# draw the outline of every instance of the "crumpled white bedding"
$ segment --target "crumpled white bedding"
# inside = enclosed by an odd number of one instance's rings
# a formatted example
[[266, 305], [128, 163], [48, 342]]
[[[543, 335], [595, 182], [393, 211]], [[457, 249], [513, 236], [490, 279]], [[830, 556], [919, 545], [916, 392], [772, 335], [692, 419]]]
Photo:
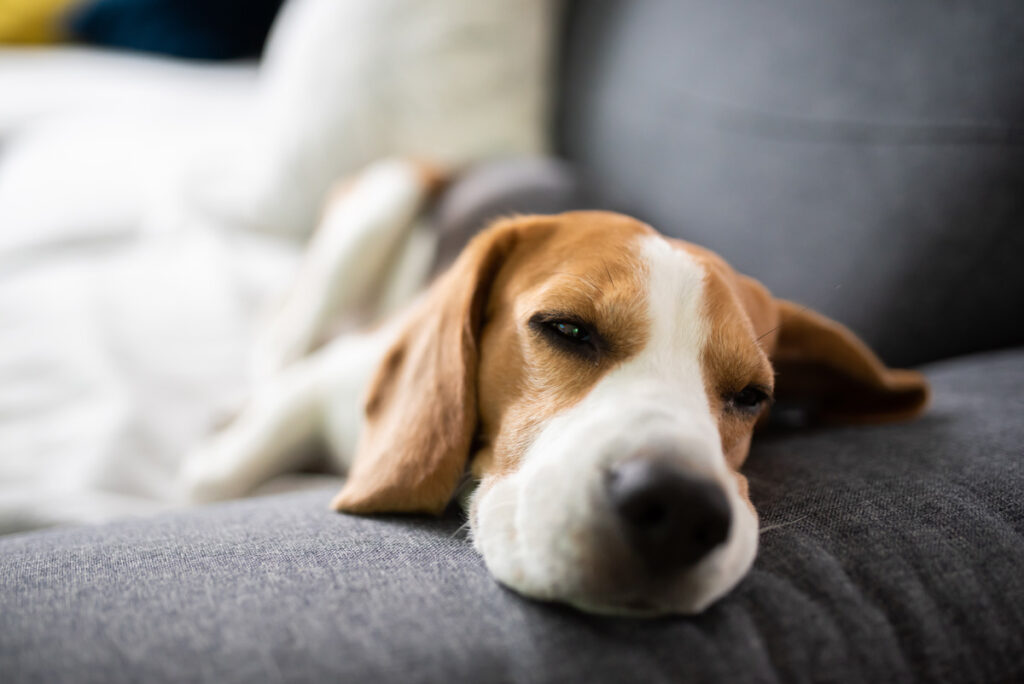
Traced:
[[226, 230], [200, 213], [175, 216], [175, 231], [150, 230], [163, 210], [161, 196], [192, 157], [212, 143], [236, 135], [255, 90], [255, 64], [208, 68], [131, 56], [109, 56], [72, 49], [48, 51], [0, 50], [0, 283], [0, 532], [68, 522], [89, 522], [152, 512], [173, 504], [179, 459], [246, 391], [251, 334], [267, 302], [286, 287], [301, 250], [294, 242]]
[[187, 234], [92, 242], [52, 248], [0, 266], [0, 529], [12, 530], [66, 522], [86, 522], [155, 511], [175, 501], [175, 478], [182, 453], [197, 443], [245, 395], [252, 332], [268, 288], [283, 287], [294, 261], [294, 250], [257, 244], [250, 237], [191, 232]]

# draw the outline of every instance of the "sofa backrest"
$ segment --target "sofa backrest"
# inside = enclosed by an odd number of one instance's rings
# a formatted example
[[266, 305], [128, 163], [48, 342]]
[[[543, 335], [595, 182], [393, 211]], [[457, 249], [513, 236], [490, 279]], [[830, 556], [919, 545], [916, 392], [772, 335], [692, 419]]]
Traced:
[[912, 364], [972, 351], [1024, 343], [1024, 48], [1024, 15], [1017, 0], [965, 3], [871, 0], [579, 0], [568, 8], [558, 127], [562, 152], [582, 170], [601, 205], [635, 213], [663, 231], [709, 246], [783, 296], [814, 307], [857, 330], [890, 364]]

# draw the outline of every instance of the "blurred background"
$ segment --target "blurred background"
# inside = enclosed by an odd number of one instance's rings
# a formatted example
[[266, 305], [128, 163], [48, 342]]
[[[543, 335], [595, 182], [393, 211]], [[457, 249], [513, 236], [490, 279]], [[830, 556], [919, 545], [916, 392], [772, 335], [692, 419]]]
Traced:
[[365, 166], [389, 157], [413, 157], [456, 172], [488, 159], [538, 156], [547, 152], [552, 41], [559, 8], [547, 0], [483, 3], [461, 0], [307, 0], [238, 2], [197, 0], [0, 1], [0, 260], [0, 529], [14, 529], [147, 513], [175, 505], [175, 478], [181, 458], [240, 408], [254, 382], [250, 361], [255, 334], [287, 289], [331, 187]]
[[247, 362], [254, 333], [268, 308], [286, 289], [331, 185], [366, 165], [391, 155], [423, 158], [450, 170], [455, 179], [429, 215], [442, 261], [488, 219], [502, 213], [600, 207], [633, 213], [664, 232], [707, 245], [781, 295], [809, 305], [853, 327], [892, 365], [910, 365], [1024, 343], [1024, 132], [1024, 16], [1015, 0], [958, 3], [858, 1], [528, 0], [0, 0], [0, 531], [145, 513], [172, 506], [171, 484], [181, 456], [242, 402], [251, 384]]

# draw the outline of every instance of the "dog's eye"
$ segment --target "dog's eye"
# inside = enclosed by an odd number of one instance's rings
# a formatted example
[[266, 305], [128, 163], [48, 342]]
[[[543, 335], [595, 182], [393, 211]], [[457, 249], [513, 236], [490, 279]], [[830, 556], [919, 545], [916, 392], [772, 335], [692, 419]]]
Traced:
[[530, 326], [550, 344], [568, 353], [596, 363], [606, 347], [598, 332], [591, 326], [578, 320], [554, 313], [537, 313], [530, 320]]
[[590, 341], [591, 335], [588, 329], [584, 326], [569, 322], [563, 321], [552, 321], [547, 323], [548, 327], [562, 336], [574, 342], [585, 343]]
[[761, 408], [764, 404], [770, 400], [770, 396], [766, 390], [760, 387], [753, 385], [749, 385], [740, 391], [726, 397], [728, 403], [730, 407], [743, 412], [754, 412]]

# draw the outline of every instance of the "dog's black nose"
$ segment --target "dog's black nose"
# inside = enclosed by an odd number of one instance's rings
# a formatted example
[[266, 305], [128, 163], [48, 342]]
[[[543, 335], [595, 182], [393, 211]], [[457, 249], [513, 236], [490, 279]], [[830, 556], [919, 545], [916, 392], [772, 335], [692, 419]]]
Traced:
[[694, 564], [727, 539], [731, 522], [730, 507], [721, 486], [710, 479], [694, 476], [673, 465], [656, 460], [636, 459], [621, 463], [608, 470], [607, 493], [628, 542], [654, 572], [670, 572]]

